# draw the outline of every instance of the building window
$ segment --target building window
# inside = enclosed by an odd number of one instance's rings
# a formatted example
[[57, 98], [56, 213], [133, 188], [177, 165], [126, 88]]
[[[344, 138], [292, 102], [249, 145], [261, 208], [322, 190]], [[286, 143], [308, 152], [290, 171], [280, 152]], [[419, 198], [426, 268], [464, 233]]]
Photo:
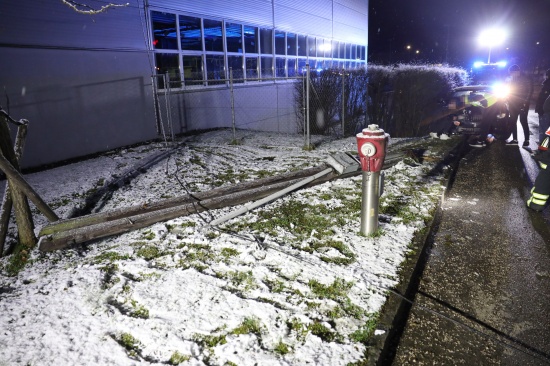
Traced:
[[286, 77], [286, 67], [285, 69], [286, 59], [283, 57], [277, 57], [276, 59], [275, 72], [275, 76], [278, 78], [282, 78]]
[[289, 58], [287, 61], [287, 67], [288, 77], [295, 77], [296, 75], [296, 59], [294, 58]]
[[310, 57], [315, 57], [316, 55], [316, 42], [315, 37], [308, 36], [307, 39], [308, 54], [306, 54]]
[[228, 56], [228, 67], [231, 68], [232, 72], [232, 76], [234, 80], [234, 82], [244, 82], [243, 61], [243, 57], [241, 56]]
[[273, 58], [271, 57], [261, 57], [261, 77], [262, 79], [267, 78], [273, 78]]
[[273, 54], [273, 30], [271, 29], [267, 29], [263, 28], [261, 29], [260, 30], [260, 41], [261, 53], [264, 54]]
[[339, 57], [339, 42], [337, 41], [332, 41], [331, 52], [332, 50], [332, 58], [334, 59], [338, 59]]
[[246, 79], [258, 80], [258, 58], [256, 57], [246, 57]]
[[275, 31], [275, 53], [278, 55], [285, 55], [286, 53], [286, 47], [285, 32], [277, 31]]
[[248, 26], [244, 25], [244, 30], [245, 52], [248, 53], [259, 53], [258, 50], [258, 32], [256, 27]]
[[[209, 86], [210, 85], [214, 85], [221, 84], [225, 83], [225, 79], [224, 56], [222, 55], [206, 55], [206, 73]], [[212, 81], [216, 79], [218, 81]]]
[[303, 58], [299, 58], [298, 60], [298, 64], [297, 73], [300, 75], [305, 75], [306, 73], [306, 69], [307, 59]]
[[345, 59], [350, 60], [351, 58], [351, 44], [346, 44], [345, 53]]
[[202, 62], [202, 56], [191, 56], [183, 55], [183, 73], [185, 85], [201, 85], [203, 81]]
[[226, 32], [227, 52], [243, 53], [242, 38], [242, 24], [226, 23]]
[[296, 56], [297, 54], [297, 35], [292, 33], [288, 33], [287, 36], [287, 55], [290, 56]]
[[183, 50], [195, 50], [202, 51], [202, 40], [201, 23], [201, 19], [199, 18], [185, 16], [179, 15], [179, 24], [181, 48]]
[[155, 58], [157, 74], [167, 75], [169, 85], [165, 85], [163, 78], [159, 78], [159, 82], [158, 87], [163, 90], [166, 86], [170, 88], [176, 88], [181, 87], [181, 81], [179, 67], [179, 57], [177, 53], [172, 53], [168, 54], [164, 53], [156, 53]]
[[153, 33], [153, 47], [156, 49], [177, 49], [176, 17], [175, 14], [171, 14], [154, 11], [151, 14], [152, 27]]
[[298, 56], [307, 56], [307, 40], [306, 36], [300, 35], [298, 37]]
[[222, 22], [214, 20], [204, 19], [204, 37], [205, 49], [207, 52], [210, 51], [223, 52], [223, 43], [222, 26]]

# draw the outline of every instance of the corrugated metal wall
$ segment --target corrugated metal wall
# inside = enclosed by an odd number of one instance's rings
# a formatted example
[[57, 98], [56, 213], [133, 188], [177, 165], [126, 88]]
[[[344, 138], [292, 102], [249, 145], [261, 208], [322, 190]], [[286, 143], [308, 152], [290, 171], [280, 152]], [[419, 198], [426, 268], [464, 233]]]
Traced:
[[[32, 167], [90, 154], [155, 138], [156, 132], [150, 76], [152, 72], [142, 26], [143, 12], [137, 5], [113, 9], [101, 14], [91, 16], [77, 13], [57, 0], [19, 0], [0, 2], [0, 86], [0, 105], [16, 119], [29, 119], [29, 129], [22, 163], [23, 167]], [[106, 2], [84, 1], [97, 9]]]

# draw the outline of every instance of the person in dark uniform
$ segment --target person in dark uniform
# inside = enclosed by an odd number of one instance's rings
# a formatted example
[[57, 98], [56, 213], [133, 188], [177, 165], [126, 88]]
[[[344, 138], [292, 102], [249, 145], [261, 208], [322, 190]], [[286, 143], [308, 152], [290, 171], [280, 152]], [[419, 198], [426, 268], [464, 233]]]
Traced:
[[[529, 106], [530, 101], [533, 91], [533, 83], [532, 79], [521, 71], [518, 65], [514, 64], [509, 69], [510, 77], [508, 81], [510, 88], [509, 104], [510, 114], [510, 121], [514, 124], [516, 124], [519, 116], [520, 123], [524, 132], [525, 139], [523, 145], [528, 148], [530, 140], [530, 135], [527, 116], [528, 116]], [[518, 145], [518, 140], [517, 128], [513, 128], [513, 139], [506, 144], [508, 145]]]
[[549, 148], [550, 144], [550, 128], [546, 131], [544, 140], [542, 141], [533, 157], [538, 163], [541, 169], [538, 174], [533, 188], [532, 188], [530, 197], [527, 201], [527, 207], [536, 211], [542, 211], [547, 207], [550, 194], [550, 152]]

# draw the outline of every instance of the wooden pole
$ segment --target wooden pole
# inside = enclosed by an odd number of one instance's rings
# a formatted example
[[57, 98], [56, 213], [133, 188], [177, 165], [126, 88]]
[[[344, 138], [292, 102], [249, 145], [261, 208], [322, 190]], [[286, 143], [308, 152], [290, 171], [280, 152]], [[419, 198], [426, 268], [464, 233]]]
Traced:
[[[7, 180], [5, 188], [0, 214], [0, 258], [3, 256], [5, 241], [9, 224], [9, 220], [11, 213], [13, 205], [10, 188], [9, 182]], [[14, 150], [17, 162], [19, 162], [21, 158], [24, 147], [25, 140], [27, 132], [27, 121], [23, 119], [24, 124], [18, 126]]]
[[256, 199], [265, 197], [298, 181], [293, 179], [292, 181], [279, 183], [266, 187], [260, 187], [253, 189], [223, 196], [212, 198], [155, 211], [96, 224], [58, 232], [51, 235], [41, 236], [39, 247], [40, 251], [52, 251], [64, 248], [68, 246], [123, 233], [149, 226], [155, 223], [214, 209], [241, 204]]
[[[19, 237], [19, 245], [25, 248], [30, 249], [36, 245], [37, 240], [34, 234], [34, 224], [32, 218], [32, 214], [27, 200], [23, 192], [16, 185], [12, 177], [6, 173], [8, 179], [7, 183], [10, 187], [12, 201], [15, 214]], [[11, 139], [8, 123], [9, 117], [5, 113], [1, 113], [4, 118], [0, 118], [0, 160], [18, 174], [19, 165], [16, 156]]]
[[44, 226], [40, 231], [39, 236], [49, 235], [58, 232], [101, 223], [141, 214], [160, 210], [222, 196], [231, 194], [260, 187], [266, 187], [275, 184], [289, 181], [313, 175], [326, 168], [326, 164], [315, 167], [281, 174], [276, 176], [268, 177], [248, 182], [244, 182], [234, 186], [217, 188], [206, 192], [199, 192], [195, 194], [172, 198], [148, 204], [141, 204], [109, 211], [92, 214], [85, 216], [57, 221]]

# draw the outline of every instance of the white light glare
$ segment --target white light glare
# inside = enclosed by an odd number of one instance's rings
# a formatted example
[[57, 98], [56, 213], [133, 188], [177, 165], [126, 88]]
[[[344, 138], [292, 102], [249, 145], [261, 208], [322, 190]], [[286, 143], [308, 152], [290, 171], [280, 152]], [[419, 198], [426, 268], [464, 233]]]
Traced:
[[493, 83], [492, 89], [494, 93], [497, 98], [506, 98], [509, 94], [510, 90], [508, 85], [503, 83], [495, 83], [494, 85]]
[[503, 42], [507, 35], [503, 29], [492, 28], [484, 31], [480, 34], [479, 39], [479, 43], [483, 46], [495, 46], [500, 44]]

